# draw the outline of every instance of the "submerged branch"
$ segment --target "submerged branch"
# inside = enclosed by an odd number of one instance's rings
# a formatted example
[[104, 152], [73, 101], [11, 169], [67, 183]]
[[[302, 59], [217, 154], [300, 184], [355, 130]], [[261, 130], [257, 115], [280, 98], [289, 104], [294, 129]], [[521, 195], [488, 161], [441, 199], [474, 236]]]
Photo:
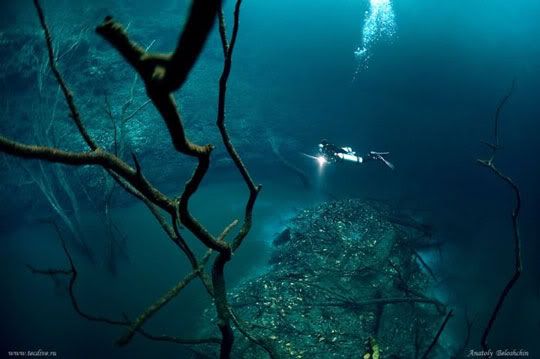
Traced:
[[519, 188], [515, 182], [508, 176], [502, 173], [494, 164], [495, 154], [500, 147], [499, 132], [499, 116], [502, 109], [512, 94], [515, 88], [515, 79], [508, 94], [504, 96], [498, 105], [495, 118], [494, 133], [494, 145], [490, 146], [492, 149], [491, 157], [487, 160], [478, 159], [477, 162], [483, 166], [488, 168], [494, 175], [504, 181], [510, 187], [513, 192], [515, 200], [515, 204], [511, 214], [512, 222], [512, 233], [514, 244], [514, 272], [512, 276], [507, 282], [500, 294], [494, 310], [492, 312], [482, 336], [481, 341], [482, 348], [487, 351], [489, 347], [487, 340], [500, 311], [508, 295], [521, 275], [523, 268], [522, 262], [521, 243], [519, 227], [519, 216], [521, 208], [521, 196]]
[[39, 0], [34, 0], [34, 5], [38, 15], [40, 24], [44, 33], [49, 61], [49, 65], [57, 82], [59, 85], [69, 108], [71, 117], [87, 145], [93, 150], [97, 149], [97, 145], [89, 135], [83, 123], [79, 112], [74, 102], [73, 95], [64, 80], [56, 65], [56, 61], [53, 47], [52, 38], [47, 24], [45, 18], [44, 13]]
[[500, 294], [495, 307], [489, 319], [485, 329], [482, 335], [481, 343], [484, 350], [489, 348], [487, 341], [489, 335], [501, 309], [504, 303], [506, 298], [521, 275], [523, 268], [522, 262], [521, 245], [519, 226], [519, 215], [521, 207], [521, 197], [519, 188], [511, 178], [501, 173], [494, 165], [490, 160], [490, 162], [479, 160], [482, 165], [487, 167], [498, 177], [508, 184], [514, 193], [515, 199], [515, 205], [511, 215], [512, 219], [512, 223], [514, 246], [514, 258], [515, 266], [513, 275], [508, 281]]
[[173, 201], [168, 198], [147, 181], [142, 174], [114, 155], [98, 147], [94, 150], [86, 152], [74, 152], [61, 150], [51, 147], [43, 146], [29, 145], [17, 142], [0, 135], [0, 151], [20, 158], [41, 160], [69, 165], [98, 165], [106, 169], [113, 171], [123, 178], [155, 204], [170, 213], [175, 211]]
[[262, 348], [268, 354], [270, 359], [275, 359], [280, 358], [269, 341], [262, 338], [258, 338], [253, 335], [240, 320], [232, 310], [232, 308], [229, 308], [230, 314], [231, 314], [231, 318], [235, 326], [249, 341]]
[[195, 278], [200, 274], [211, 255], [212, 251], [208, 250], [201, 261], [200, 267], [194, 270], [184, 277], [179, 282], [160, 298], [146, 309], [130, 326], [127, 332], [123, 336], [118, 339], [116, 343], [121, 346], [127, 345], [131, 340], [137, 331], [142, 327], [144, 323], [154, 315], [173, 299]]
[[424, 297], [415, 298], [413, 297], [396, 297], [394, 298], [378, 298], [369, 300], [359, 301], [348, 301], [326, 302], [320, 303], [306, 304], [306, 306], [311, 307], [340, 307], [350, 309], [359, 309], [369, 305], [377, 305], [381, 304], [383, 305], [405, 303], [421, 303], [432, 304], [438, 308], [441, 304], [439, 301], [432, 299]]
[[[78, 277], [78, 271], [71, 255], [68, 249], [64, 238], [59, 228], [55, 222], [52, 222], [57, 234], [65, 255], [68, 260], [70, 269], [37, 269], [29, 265], [28, 266], [32, 273], [54, 276], [59, 274], [70, 276], [68, 292], [72, 306], [78, 315], [89, 321], [97, 322], [119, 326], [128, 326], [131, 330], [139, 321], [132, 322], [126, 318], [120, 320], [91, 314], [82, 310], [75, 294], [75, 287]], [[167, 335], [154, 335], [142, 329], [142, 322], [135, 330], [143, 336], [149, 339], [157, 341], [166, 341], [181, 344], [220, 344], [219, 338], [183, 338]], [[205, 255], [206, 261], [209, 256], [209, 252]]]
[[453, 310], [450, 310], [447, 314], [444, 320], [438, 330], [430, 345], [427, 349], [425, 353], [423, 354], [422, 359], [427, 359], [429, 354], [433, 350], [439, 339], [447, 324], [449, 320], [453, 315]]
[[509, 100], [513, 94], [514, 90], [515, 90], [516, 80], [514, 79], [508, 92], [500, 101], [496, 109], [494, 124], [494, 143], [485, 142], [483, 143], [492, 149], [492, 160], [497, 150], [501, 148], [500, 137], [499, 133], [500, 121], [500, 115], [502, 110]]

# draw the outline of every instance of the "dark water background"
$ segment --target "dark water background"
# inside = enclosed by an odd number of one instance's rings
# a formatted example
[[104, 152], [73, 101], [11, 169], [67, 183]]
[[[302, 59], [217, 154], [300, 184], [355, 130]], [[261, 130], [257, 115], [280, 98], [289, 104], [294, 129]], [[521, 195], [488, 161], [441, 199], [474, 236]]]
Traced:
[[[228, 109], [231, 133], [255, 178], [265, 186], [255, 213], [255, 229], [228, 269], [230, 286], [263, 268], [272, 236], [284, 227], [296, 210], [326, 198], [328, 192], [339, 198], [369, 197], [391, 201], [434, 226], [436, 238], [446, 242], [441, 255], [430, 256], [444, 279], [438, 292], [461, 312], [451, 323], [449, 333], [460, 339], [464, 331], [464, 308], [477, 320], [470, 348], [479, 348], [478, 338], [497, 295], [513, 269], [510, 215], [513, 197], [505, 185], [474, 162], [488, 153], [479, 141], [490, 139], [496, 105], [516, 78], [516, 90], [501, 115], [502, 148], [496, 164], [520, 185], [523, 199], [521, 230], [525, 273], [510, 296], [490, 339], [493, 347], [527, 349], [533, 358], [540, 355], [537, 339], [540, 332], [540, 274], [538, 237], [540, 161], [540, 133], [538, 97], [540, 85], [540, 3], [532, 0], [503, 1], [457, 0], [447, 1], [393, 0], [398, 32], [392, 41], [380, 41], [373, 47], [369, 66], [352, 81], [357, 64], [352, 53], [362, 40], [362, 26], [369, 3], [363, 0], [275, 1], [245, 0], [230, 84]], [[0, 198], [3, 202], [1, 266], [2, 280], [2, 357], [7, 350], [50, 349], [67, 358], [124, 357], [178, 357], [183, 349], [175, 345], [154, 343], [137, 338], [126, 348], [114, 348], [113, 341], [120, 333], [119, 329], [82, 321], [72, 310], [67, 299], [48, 279], [31, 275], [23, 265], [60, 266], [65, 262], [56, 237], [50, 227], [31, 220], [51, 210], [36, 188], [19, 190], [36, 192], [21, 206], [16, 187], [18, 173], [3, 167]], [[145, 209], [120, 193], [113, 216], [128, 237], [130, 262], [122, 262], [115, 278], [81, 260], [79, 296], [87, 309], [119, 318], [123, 311], [134, 316], [172, 285], [185, 272], [187, 266]], [[57, 23], [75, 27], [83, 17], [93, 27], [104, 14], [112, 13], [139, 31], [137, 40], [146, 43], [156, 39], [156, 49], [167, 50], [174, 46], [185, 5], [181, 2], [140, 0], [132, 2], [95, 1], [90, 4], [56, 1], [45, 2], [46, 15], [62, 14]], [[194, 200], [194, 212], [215, 232], [240, 215], [247, 191], [229, 165], [212, 169]], [[218, 38], [214, 32], [187, 86], [177, 97], [187, 102], [187, 122], [202, 105], [212, 115], [221, 60]], [[340, 145], [350, 145], [359, 151], [388, 150], [397, 168], [394, 172], [380, 166], [325, 168], [322, 174], [301, 152], [312, 154], [322, 136]], [[146, 113], [156, 133], [151, 133], [160, 148], [138, 146], [138, 152], [151, 177], [170, 193], [177, 192], [189, 172], [189, 163], [177, 166], [168, 159], [175, 158], [161, 124]], [[148, 323], [148, 329], [183, 335], [191, 334], [198, 315], [206, 306], [199, 283], [193, 283], [178, 299]], [[38, 28], [30, 0], [14, 3], [2, 2], [2, 30], [26, 27]], [[280, 144], [282, 155], [309, 174], [316, 186], [308, 192], [275, 158], [268, 146], [269, 137]], [[34, 139], [16, 128], [23, 122], [18, 115], [2, 117], [2, 133], [29, 142]], [[89, 205], [83, 206], [87, 233], [95, 233], [95, 248], [103, 247], [101, 225]], [[2, 94], [16, 102], [18, 97], [36, 90], [31, 86], [21, 91], [12, 80]], [[191, 134], [201, 142], [217, 133], [211, 120]], [[81, 88], [73, 89], [80, 102], [92, 103], [98, 96]], [[101, 86], [110, 89], [129, 86], [131, 74]], [[96, 66], [119, 60], [111, 49]], [[91, 31], [89, 46], [107, 48]], [[87, 75], [75, 72], [66, 78], [76, 80]], [[166, 166], [169, 176], [158, 178]], [[67, 73], [74, 64], [68, 63], [62, 69]], [[229, 14], [233, 5], [229, 0], [225, 6]], [[31, 112], [23, 121], [32, 122]]]

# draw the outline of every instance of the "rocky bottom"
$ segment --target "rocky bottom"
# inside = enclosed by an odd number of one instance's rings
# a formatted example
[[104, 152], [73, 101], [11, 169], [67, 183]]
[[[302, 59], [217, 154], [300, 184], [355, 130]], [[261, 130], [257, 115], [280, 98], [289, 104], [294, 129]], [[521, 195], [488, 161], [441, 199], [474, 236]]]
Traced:
[[[230, 292], [229, 299], [233, 312], [241, 325], [251, 335], [251, 341], [235, 327], [234, 358], [263, 358], [267, 356], [263, 347], [270, 348], [280, 357], [303, 358], [419, 358], [428, 348], [446, 312], [446, 305], [427, 295], [433, 282], [432, 274], [415, 249], [418, 239], [413, 238], [415, 231], [396, 223], [394, 214], [386, 207], [374, 202], [355, 200], [346, 200], [325, 203], [299, 213], [273, 242], [273, 251], [266, 272], [246, 281]], [[194, 357], [217, 357], [217, 346], [195, 347]], [[430, 357], [445, 356], [442, 346], [437, 345]], [[220, 335], [214, 325], [202, 331], [206, 334]], [[210, 308], [207, 312], [209, 322], [214, 313]]]

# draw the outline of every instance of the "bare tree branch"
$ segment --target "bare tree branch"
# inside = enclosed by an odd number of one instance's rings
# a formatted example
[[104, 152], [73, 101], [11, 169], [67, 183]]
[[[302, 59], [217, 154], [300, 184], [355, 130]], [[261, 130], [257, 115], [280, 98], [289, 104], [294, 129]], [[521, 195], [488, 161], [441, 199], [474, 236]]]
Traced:
[[116, 343], [121, 346], [128, 344], [135, 334], [135, 333], [142, 325], [162, 308], [178, 295], [180, 291], [186, 287], [192, 280], [196, 278], [203, 269], [211, 254], [212, 254], [212, 250], [208, 250], [200, 262], [200, 267], [191, 272], [183, 278], [172, 288], [143, 312], [130, 326], [127, 332], [123, 336], [118, 339]]
[[519, 226], [519, 215], [521, 207], [521, 197], [519, 188], [511, 178], [505, 175], [498, 170], [491, 161], [487, 162], [488, 161], [478, 160], [482, 165], [488, 167], [496, 176], [500, 178], [510, 186], [514, 193], [515, 197], [515, 205], [512, 214], [512, 222], [514, 245], [514, 255], [515, 267], [513, 275], [506, 284], [501, 293], [494, 309], [490, 317], [481, 339], [482, 346], [484, 350], [489, 349], [487, 339], [507, 296], [521, 275], [523, 268], [521, 254], [521, 244]]
[[[244, 221], [241, 229], [232, 242], [232, 251], [236, 250], [250, 231], [252, 224], [252, 214], [254, 205], [261, 187], [260, 185], [255, 185], [248, 171], [231, 141], [225, 125], [225, 104], [227, 89], [227, 84], [230, 74], [232, 63], [232, 57], [236, 42], [238, 32], [240, 9], [242, 0], [236, 0], [234, 12], [234, 22], [230, 41], [227, 41], [226, 34], [224, 16], [220, 7], [218, 12], [219, 20], [219, 31], [222, 43], [224, 54], [224, 64], [219, 83], [218, 107], [216, 124], [222, 137], [222, 141], [228, 153], [241, 175], [249, 190], [249, 197], [245, 208]], [[222, 334], [223, 339], [221, 345], [220, 358], [229, 358], [231, 353], [234, 340], [234, 335], [230, 324], [231, 316], [225, 288], [224, 271], [225, 264], [229, 261], [231, 257], [230, 253], [221, 252], [215, 259], [212, 270], [212, 275], [214, 286], [215, 303], [218, 317], [218, 326]]]
[[510, 90], [503, 98], [498, 105], [495, 118], [494, 145], [488, 145], [492, 150], [491, 157], [487, 160], [478, 159], [477, 162], [483, 166], [487, 167], [490, 171], [503, 181], [510, 187], [514, 194], [515, 200], [515, 204], [511, 214], [512, 222], [514, 249], [514, 258], [515, 266], [513, 275], [507, 282], [499, 296], [497, 303], [489, 319], [481, 339], [481, 345], [484, 350], [488, 350], [488, 337], [503, 305], [505, 300], [522, 273], [523, 268], [521, 254], [521, 243], [519, 227], [519, 216], [521, 208], [521, 196], [519, 188], [515, 182], [508, 176], [504, 174], [495, 166], [494, 161], [497, 150], [500, 148], [499, 131], [499, 115], [504, 105], [505, 105], [515, 89], [515, 79]]
[[411, 297], [396, 297], [394, 298], [380, 298], [367, 300], [357, 301], [344, 301], [330, 302], [316, 303], [306, 304], [306, 306], [323, 307], [327, 306], [332, 307], [339, 307], [351, 309], [358, 309], [370, 305], [384, 304], [385, 305], [391, 304], [408, 303], [423, 303], [432, 304], [437, 307], [441, 304], [436, 300], [424, 297], [417, 298]]
[[59, 85], [65, 98], [67, 104], [71, 113], [71, 117], [74, 122], [87, 145], [93, 150], [97, 149], [97, 145], [89, 135], [83, 123], [78, 110], [75, 105], [72, 93], [66, 84], [56, 65], [56, 61], [53, 49], [52, 40], [48, 26], [45, 20], [44, 13], [39, 0], [34, 0], [34, 5], [36, 9], [42, 29], [43, 29], [47, 46], [49, 61], [49, 65], [53, 73], [55, 78]]
[[499, 133], [500, 115], [502, 110], [509, 100], [513, 94], [514, 90], [515, 90], [516, 80], [514, 79], [510, 88], [507, 94], [500, 100], [498, 105], [496, 109], [494, 124], [494, 142], [481, 141], [486, 145], [492, 149], [492, 153], [491, 160], [492, 160], [497, 150], [501, 148], [500, 138]]
[[426, 359], [428, 358], [431, 351], [433, 350], [437, 343], [449, 320], [453, 315], [453, 310], [450, 310], [447, 314], [444, 320], [438, 330], [430, 345], [427, 349], [422, 356], [422, 359]]
[[272, 345], [269, 341], [263, 338], [258, 338], [251, 334], [244, 323], [240, 321], [240, 320], [235, 314], [232, 310], [232, 308], [229, 308], [232, 320], [238, 330], [250, 341], [256, 345], [260, 346], [263, 350], [267, 352], [267, 353], [271, 359], [275, 359], [279, 358], [278, 354], [277, 354]]
[[[193, 269], [197, 269], [200, 265], [195, 256], [179, 232], [175, 217], [172, 215], [172, 226], [168, 224], [166, 220], [160, 212], [160, 209], [145, 197], [122, 178], [112, 171], [110, 175], [128, 192], [132, 194], [144, 203], [158, 222], [164, 231], [168, 236], [186, 255], [191, 264]], [[213, 291], [211, 282], [204, 270], [198, 272], [201, 279], [210, 296], [213, 296]]]
[[[70, 269], [37, 269], [29, 265], [28, 266], [32, 273], [51, 276], [60, 275], [66, 275], [70, 277], [68, 291], [72, 305], [77, 314], [87, 320], [95, 322], [99, 322], [112, 325], [133, 327], [135, 323], [133, 323], [126, 318], [122, 320], [113, 319], [88, 313], [82, 310], [75, 295], [75, 287], [78, 276], [78, 272], [71, 255], [66, 245], [65, 241], [59, 228], [55, 222], [52, 222], [69, 264]], [[167, 335], [154, 335], [147, 332], [142, 329], [141, 325], [135, 330], [148, 339], [159, 341], [166, 341], [181, 344], [220, 344], [220, 338], [183, 338]]]

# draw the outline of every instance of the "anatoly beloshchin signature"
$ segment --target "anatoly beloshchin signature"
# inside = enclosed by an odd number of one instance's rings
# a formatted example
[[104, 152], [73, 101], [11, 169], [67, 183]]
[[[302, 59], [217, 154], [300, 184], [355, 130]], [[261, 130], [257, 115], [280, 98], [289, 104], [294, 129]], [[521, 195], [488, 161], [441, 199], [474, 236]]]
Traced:
[[506, 349], [498, 350], [494, 351], [490, 349], [486, 351], [482, 350], [474, 350], [472, 349], [467, 352], [467, 357], [489, 358], [498, 357], [506, 357], [510, 358], [515, 357], [529, 357], [529, 353], [527, 350], [519, 349]]

